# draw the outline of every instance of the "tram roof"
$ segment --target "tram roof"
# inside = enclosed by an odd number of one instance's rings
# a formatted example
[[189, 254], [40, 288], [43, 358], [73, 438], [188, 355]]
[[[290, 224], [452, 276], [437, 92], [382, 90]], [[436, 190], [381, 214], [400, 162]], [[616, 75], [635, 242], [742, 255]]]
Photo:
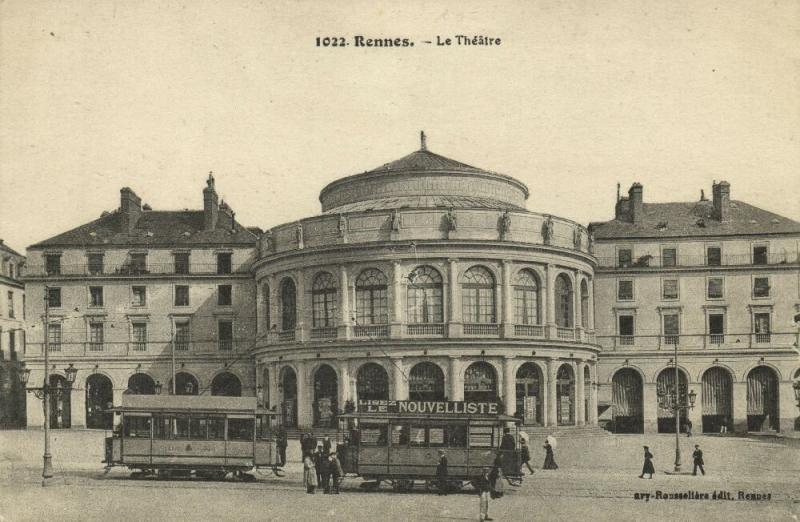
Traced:
[[198, 413], [202, 412], [219, 413], [252, 413], [277, 415], [276, 413], [262, 408], [258, 408], [257, 399], [253, 397], [199, 396], [153, 395], [126, 394], [122, 398], [122, 403], [119, 407], [115, 407], [112, 411], [119, 412], [179, 412]]
[[493, 415], [467, 414], [431, 414], [409, 413], [385, 412], [356, 412], [339, 415], [338, 418], [371, 419], [391, 419], [451, 421], [458, 420], [463, 421], [468, 420], [481, 421], [512, 422], [519, 425], [522, 421], [519, 418], [502, 414]]

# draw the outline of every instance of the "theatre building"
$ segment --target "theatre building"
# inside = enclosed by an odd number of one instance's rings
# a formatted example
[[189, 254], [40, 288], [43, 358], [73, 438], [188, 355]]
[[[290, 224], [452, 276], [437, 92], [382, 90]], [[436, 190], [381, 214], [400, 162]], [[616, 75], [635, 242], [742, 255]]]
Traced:
[[[172, 372], [175, 394], [255, 395], [254, 380], [250, 352], [255, 334], [253, 311], [255, 298], [250, 270], [258, 234], [236, 222], [233, 211], [219, 199], [211, 175], [203, 192], [203, 210], [153, 211], [129, 188], [120, 189], [120, 207], [90, 222], [29, 247], [26, 275], [28, 334], [26, 364], [31, 370], [28, 386], [41, 386], [44, 376], [45, 323], [49, 342], [49, 383], [59, 390], [51, 404], [50, 425], [56, 428], [82, 427], [109, 428], [113, 420], [108, 406], [121, 404], [122, 393], [173, 393]], [[43, 425], [42, 403], [31, 397], [27, 401], [28, 426]], [[64, 370], [70, 365], [78, 369], [74, 386], [68, 388]], [[45, 315], [45, 295], [50, 307]]]
[[592, 300], [595, 263], [585, 227], [569, 220], [525, 210], [528, 188], [513, 177], [475, 168], [428, 151], [423, 136], [420, 150], [378, 168], [334, 181], [320, 192], [322, 214], [277, 226], [262, 235], [252, 270], [256, 287], [257, 335], [253, 352], [257, 378], [268, 404], [279, 409], [287, 426], [330, 426], [335, 413], [362, 399], [501, 401], [506, 413], [522, 415], [527, 425], [572, 428], [596, 424], [596, 374], [599, 348], [595, 342]]
[[627, 197], [618, 197], [613, 221], [590, 224], [598, 263], [595, 281], [595, 317], [598, 341], [603, 350], [598, 373], [601, 405], [610, 405], [601, 418], [616, 432], [666, 432], [675, 430], [674, 412], [664, 400], [675, 395], [677, 358], [677, 388], [682, 398], [692, 389], [696, 395], [695, 408], [681, 411], [682, 420], [691, 419], [694, 432], [717, 433], [724, 431], [786, 431], [796, 429], [797, 409], [791, 382], [800, 377], [797, 350], [798, 330], [794, 318], [800, 311], [800, 223], [731, 198], [731, 186], [725, 180], [713, 185], [711, 201], [702, 196], [696, 201], [673, 203], [644, 203], [642, 185], [634, 183]]

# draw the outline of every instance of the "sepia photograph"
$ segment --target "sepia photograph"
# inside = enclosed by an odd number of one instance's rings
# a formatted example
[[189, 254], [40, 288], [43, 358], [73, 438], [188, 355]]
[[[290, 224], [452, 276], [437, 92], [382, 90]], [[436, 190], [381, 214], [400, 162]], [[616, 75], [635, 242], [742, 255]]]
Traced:
[[800, 517], [800, 1], [606, 0], [192, 0], [0, 0], [0, 521], [345, 520], [357, 521], [718, 520], [797, 521]]

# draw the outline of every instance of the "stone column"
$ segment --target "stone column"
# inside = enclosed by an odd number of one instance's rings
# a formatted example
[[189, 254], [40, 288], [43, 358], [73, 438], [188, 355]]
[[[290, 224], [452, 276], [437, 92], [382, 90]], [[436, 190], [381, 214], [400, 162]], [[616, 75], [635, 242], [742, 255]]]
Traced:
[[462, 337], [463, 333], [462, 312], [460, 286], [458, 282], [458, 259], [448, 259], [449, 308], [448, 337]]
[[295, 272], [297, 284], [296, 291], [296, 315], [297, 319], [295, 340], [303, 342], [310, 340], [310, 331], [311, 323], [309, 315], [311, 311], [309, 294], [307, 296], [307, 287], [305, 273], [302, 269]]
[[747, 414], [747, 381], [739, 382], [734, 381], [732, 384], [733, 405], [732, 403], [733, 415], [733, 431], [737, 433], [745, 433], [748, 431]]
[[546, 334], [548, 339], [557, 339], [555, 300], [555, 286], [556, 266], [548, 263], [546, 273], [547, 281], [546, 304], [545, 310], [546, 312]]
[[643, 410], [644, 432], [646, 434], [658, 433], [658, 399], [656, 386], [655, 382], [651, 383], [645, 382], [643, 385], [643, 402], [642, 406]]
[[352, 400], [351, 377], [350, 364], [349, 360], [344, 359], [337, 362], [338, 374], [338, 394], [337, 398], [339, 410], [344, 410], [344, 406], [347, 400]]
[[580, 281], [581, 272], [577, 270], [574, 274], [573, 309], [574, 307], [574, 319], [575, 335], [576, 341], [583, 342], [584, 340], [583, 334], [584, 330], [582, 324], [581, 288]]
[[515, 360], [513, 356], [507, 356], [503, 358], [503, 384], [504, 388], [503, 399], [506, 408], [505, 413], [508, 415], [514, 415], [516, 408], [516, 381], [514, 371], [514, 364]]
[[795, 420], [798, 416], [798, 410], [797, 401], [794, 396], [793, 381], [790, 379], [782, 382], [780, 380], [778, 384], [779, 402], [779, 428], [780, 432], [785, 433], [794, 431], [794, 424]]
[[[127, 388], [118, 388], [114, 387], [113, 390], [112, 403], [114, 407], [122, 406], [122, 400], [123, 394]], [[113, 422], [114, 426], [120, 425], [121, 420], [121, 415], [113, 415]]]
[[408, 385], [404, 371], [404, 360], [400, 357], [394, 357], [390, 359], [392, 365], [391, 372], [392, 376], [391, 397], [394, 400], [408, 400], [409, 396]]
[[556, 357], [552, 357], [547, 360], [547, 422], [547, 426], [558, 426], [557, 405], [557, 381], [556, 377], [558, 365], [558, 361]]
[[576, 426], [581, 426], [585, 425], [585, 421], [586, 393], [584, 379], [584, 370], [586, 363], [584, 360], [579, 360], [574, 366], [576, 373], [576, 406], [575, 410], [576, 418]]
[[297, 410], [298, 426], [301, 428], [307, 428], [312, 426], [313, 422], [313, 391], [308, 370], [308, 363], [305, 361], [299, 361], [296, 363], [297, 369]]
[[513, 270], [513, 266], [510, 260], [502, 260], [502, 302], [501, 311], [502, 315], [501, 320], [501, 330], [503, 338], [510, 338], [514, 336], [513, 292], [511, 281], [511, 274]]
[[460, 357], [454, 356], [450, 356], [449, 361], [449, 373], [447, 377], [447, 381], [449, 384], [449, 400], [454, 401], [463, 401], [464, 397], [464, 383], [461, 374], [461, 362]]
[[402, 265], [399, 261], [394, 261], [392, 267], [391, 297], [390, 326], [390, 338], [400, 338], [406, 335], [403, 329], [404, 317], [404, 308], [402, 298], [404, 294], [405, 283]]
[[273, 273], [268, 277], [270, 298], [270, 323], [265, 331], [273, 331], [271, 327], [276, 326], [275, 331], [280, 330], [280, 310], [279, 301], [280, 291], [279, 286], [280, 282]]
[[589, 406], [589, 423], [595, 427], [598, 423], [598, 385], [599, 387], [597, 372], [597, 363], [592, 363], [590, 366], [590, 372], [591, 382]]
[[[81, 377], [77, 377], [70, 394], [70, 422], [71, 428], [86, 428], [86, 376]], [[51, 403], [55, 400], [51, 396]], [[116, 390], [112, 393], [116, 396]]]
[[593, 332], [595, 331], [594, 312], [594, 296], [593, 292], [594, 284], [593, 279], [589, 279], [587, 282], [589, 296], [588, 317], [588, 321], [587, 323], [589, 331]]
[[276, 362], [272, 362], [267, 365], [268, 373], [268, 392], [265, 397], [265, 400], [271, 409], [275, 408], [276, 411], [281, 412], [281, 407], [280, 398], [278, 390], [279, 380], [279, 376]]
[[350, 288], [349, 283], [348, 270], [346, 265], [339, 265], [339, 314], [337, 330], [337, 337], [341, 339], [350, 339], [351, 334]]

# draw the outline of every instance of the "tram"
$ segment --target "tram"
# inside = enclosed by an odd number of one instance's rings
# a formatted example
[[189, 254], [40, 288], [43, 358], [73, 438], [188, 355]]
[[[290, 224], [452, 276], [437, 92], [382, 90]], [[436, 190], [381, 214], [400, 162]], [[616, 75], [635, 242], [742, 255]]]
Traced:
[[275, 438], [270, 425], [277, 414], [257, 407], [256, 397], [129, 395], [124, 395], [120, 406], [113, 409], [121, 418], [111, 437], [105, 439], [105, 462], [107, 470], [114, 466], [125, 466], [135, 471], [134, 477], [153, 475], [164, 478], [196, 476], [200, 478], [223, 480], [229, 472], [239, 480], [254, 480], [253, 476], [246, 473], [254, 468], [269, 467], [279, 476]]
[[[435, 401], [398, 401], [371, 400], [359, 402], [356, 412], [339, 415], [339, 431], [337, 437], [337, 452], [345, 474], [353, 474], [370, 481], [362, 484], [363, 488], [376, 488], [384, 481], [398, 491], [410, 491], [417, 481], [430, 490], [436, 484], [439, 450], [444, 450], [448, 463], [449, 490], [457, 490], [468, 484], [477, 487], [477, 482], [484, 468], [491, 468], [499, 456], [503, 475], [514, 485], [519, 485], [522, 479], [518, 431], [519, 419], [498, 413], [498, 403]], [[511, 428], [514, 436], [514, 449], [500, 449], [505, 426]]]

